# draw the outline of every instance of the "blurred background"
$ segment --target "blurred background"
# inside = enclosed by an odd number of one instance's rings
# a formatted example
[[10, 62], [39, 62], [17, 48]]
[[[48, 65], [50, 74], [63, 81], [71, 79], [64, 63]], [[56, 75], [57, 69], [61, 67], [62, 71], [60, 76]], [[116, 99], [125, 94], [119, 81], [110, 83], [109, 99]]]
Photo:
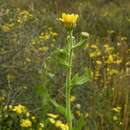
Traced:
[[[53, 53], [56, 48], [60, 48], [65, 46], [65, 38], [66, 34], [65, 29], [62, 24], [59, 23], [58, 19], [63, 12], [68, 13], [75, 13], [79, 14], [79, 19], [74, 32], [75, 37], [78, 39], [81, 32], [85, 32], [89, 33], [89, 37], [88, 41], [83, 48], [76, 50], [74, 61], [73, 73], [77, 72], [82, 73], [86, 67], [92, 71], [92, 80], [86, 84], [80, 87], [76, 87], [72, 93], [75, 98], [72, 104], [73, 106], [73, 111], [78, 119], [81, 114], [85, 115], [86, 120], [84, 130], [130, 130], [130, 90], [130, 15], [130, 0], [0, 0], [0, 95], [1, 99], [0, 102], [1, 106], [10, 105], [23, 104], [28, 107], [30, 111], [36, 114], [40, 118], [46, 119], [46, 112], [56, 112], [53, 106], [48, 102], [48, 94], [58, 102], [65, 104], [64, 97], [64, 93], [65, 71], [62, 66], [60, 66], [58, 62], [55, 62], [56, 57]], [[2, 122], [4, 118], [0, 117], [0, 121]], [[1, 130], [3, 130], [2, 126], [0, 122]]]

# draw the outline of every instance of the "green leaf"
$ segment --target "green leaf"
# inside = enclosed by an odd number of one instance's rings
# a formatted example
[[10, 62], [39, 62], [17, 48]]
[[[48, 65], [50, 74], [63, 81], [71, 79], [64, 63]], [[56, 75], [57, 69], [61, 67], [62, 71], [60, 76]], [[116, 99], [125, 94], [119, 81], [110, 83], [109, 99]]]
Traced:
[[65, 68], [70, 68], [70, 66], [67, 62], [67, 61], [63, 59], [60, 59], [58, 60], [60, 64], [65, 66]]
[[74, 49], [79, 48], [83, 46], [85, 45], [83, 44], [85, 44], [87, 39], [83, 39], [85, 40], [82, 40], [78, 43], [72, 47]]
[[65, 107], [57, 103], [55, 100], [51, 99], [50, 100], [51, 104], [52, 103], [59, 113], [60, 113], [64, 116], [66, 117], [66, 111]]
[[82, 130], [82, 129], [85, 124], [85, 120], [83, 116], [84, 115], [81, 115], [80, 119], [76, 121], [76, 128], [72, 129], [75, 130]]
[[64, 49], [57, 49], [55, 53], [57, 61], [62, 65], [63, 65], [67, 68], [69, 68], [70, 67], [68, 63], [67, 62], [67, 52], [66, 48]]
[[81, 85], [87, 82], [91, 79], [91, 71], [88, 69], [86, 69], [84, 74], [81, 76], [80, 77], [78, 73], [76, 74], [75, 75], [72, 79], [71, 84], [71, 86], [80, 85]]
[[43, 103], [44, 105], [48, 104], [50, 96], [48, 93], [47, 89], [42, 85], [37, 86], [37, 89], [36, 89], [38, 93], [42, 98]]
[[62, 59], [66, 59], [67, 55], [67, 51], [65, 47], [65, 49], [62, 49], [58, 48], [55, 53], [57, 57]]

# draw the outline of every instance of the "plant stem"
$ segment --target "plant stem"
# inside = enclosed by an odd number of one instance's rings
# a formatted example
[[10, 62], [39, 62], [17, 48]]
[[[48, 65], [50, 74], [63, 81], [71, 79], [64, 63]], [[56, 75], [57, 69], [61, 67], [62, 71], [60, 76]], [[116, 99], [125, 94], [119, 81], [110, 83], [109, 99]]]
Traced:
[[72, 38], [73, 34], [73, 31], [71, 31], [73, 30], [69, 31], [69, 37], [67, 41], [68, 47], [67, 45], [68, 49], [67, 47], [68, 53], [67, 59], [68, 65], [70, 67], [67, 68], [66, 83], [66, 107], [67, 121], [69, 128], [69, 130], [72, 130], [72, 122], [71, 107], [70, 97], [71, 95], [71, 84], [72, 70], [72, 56], [73, 52], [72, 48], [73, 42], [73, 36]]

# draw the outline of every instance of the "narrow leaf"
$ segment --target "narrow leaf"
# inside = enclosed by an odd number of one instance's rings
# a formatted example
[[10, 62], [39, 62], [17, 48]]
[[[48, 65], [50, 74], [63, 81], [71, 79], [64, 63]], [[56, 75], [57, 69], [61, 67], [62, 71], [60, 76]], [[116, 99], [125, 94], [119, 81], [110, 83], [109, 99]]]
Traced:
[[79, 76], [79, 74], [77, 74], [72, 78], [71, 85], [73, 86], [77, 85], [81, 85], [87, 82], [91, 79], [91, 72], [88, 68], [82, 76]]
[[50, 100], [50, 101], [54, 106], [57, 110], [57, 111], [66, 117], [66, 111], [65, 107], [57, 103], [55, 100], [51, 99]]

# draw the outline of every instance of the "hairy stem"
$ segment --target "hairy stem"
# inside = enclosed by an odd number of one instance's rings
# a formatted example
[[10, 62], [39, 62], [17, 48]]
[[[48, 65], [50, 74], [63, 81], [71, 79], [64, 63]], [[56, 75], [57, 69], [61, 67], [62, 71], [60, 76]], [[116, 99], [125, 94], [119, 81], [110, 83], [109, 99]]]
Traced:
[[70, 67], [67, 68], [66, 83], [66, 107], [67, 121], [69, 128], [69, 130], [72, 130], [72, 122], [71, 107], [70, 97], [71, 95], [71, 84], [72, 70], [72, 53], [73, 55], [72, 47], [73, 43], [73, 39], [72, 35], [73, 37], [73, 32], [71, 31], [69, 31], [69, 36], [67, 41], [68, 43], [67, 42], [68, 46], [67, 44], [68, 49], [67, 47], [68, 53], [68, 57], [67, 58], [68, 66]]

